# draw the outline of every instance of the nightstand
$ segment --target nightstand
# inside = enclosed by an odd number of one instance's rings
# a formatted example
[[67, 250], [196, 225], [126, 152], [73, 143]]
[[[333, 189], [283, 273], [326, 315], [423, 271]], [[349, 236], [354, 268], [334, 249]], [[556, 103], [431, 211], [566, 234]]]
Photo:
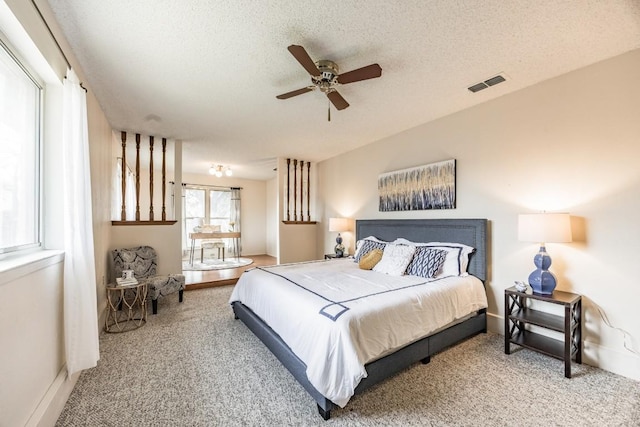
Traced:
[[325, 254], [324, 257], [325, 260], [336, 259], [347, 258], [350, 256], [348, 255], [344, 255], [340, 257], [336, 256], [335, 252], [330, 254]]
[[[530, 294], [517, 291], [514, 286], [505, 290], [505, 354], [511, 354], [510, 344], [515, 344], [553, 357], [564, 361], [565, 367], [565, 377], [571, 378], [571, 362], [573, 358], [580, 365], [582, 353], [581, 326], [581, 296], [576, 294], [557, 290], [550, 295]], [[531, 301], [560, 305], [564, 308], [563, 315], [557, 315], [534, 309], [528, 308]], [[531, 331], [527, 325], [531, 325], [561, 333], [563, 338], [561, 341]]]

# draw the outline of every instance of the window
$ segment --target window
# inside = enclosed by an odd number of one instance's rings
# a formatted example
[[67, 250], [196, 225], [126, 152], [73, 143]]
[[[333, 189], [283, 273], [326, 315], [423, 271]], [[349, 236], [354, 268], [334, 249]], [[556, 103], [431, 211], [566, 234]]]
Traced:
[[[135, 221], [136, 203], [135, 180], [135, 175], [127, 165], [125, 168], [125, 219], [128, 221]], [[117, 220], [121, 220], [122, 198], [122, 158], [118, 156], [116, 163], [116, 169], [114, 175], [114, 180], [113, 184], [114, 190], [112, 194], [112, 219]]]
[[209, 193], [210, 198], [209, 211], [209, 224], [216, 225], [220, 225], [220, 231], [227, 231], [229, 227], [231, 208], [231, 191], [210, 190]]
[[231, 214], [231, 191], [227, 190], [195, 188], [186, 187], [184, 191], [184, 217], [185, 231], [183, 235], [183, 248], [188, 250], [190, 243], [187, 235], [193, 232], [194, 227], [204, 224], [216, 225], [220, 225], [222, 231], [229, 231]]
[[199, 189], [195, 189], [185, 188], [185, 219], [188, 232], [192, 232], [195, 227], [204, 223], [205, 213], [206, 209], [205, 204], [205, 190]]
[[40, 137], [42, 88], [0, 39], [0, 226], [0, 255], [24, 249], [40, 246], [41, 241], [40, 188]]

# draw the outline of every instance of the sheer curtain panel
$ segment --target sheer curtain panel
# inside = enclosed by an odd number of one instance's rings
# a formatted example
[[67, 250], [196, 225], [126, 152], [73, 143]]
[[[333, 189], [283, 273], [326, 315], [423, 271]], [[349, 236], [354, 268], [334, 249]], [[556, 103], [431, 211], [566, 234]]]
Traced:
[[[241, 224], [240, 220], [241, 216], [241, 189], [236, 187], [231, 187], [230, 214], [230, 222], [234, 223], [233, 231], [240, 232], [241, 230]], [[237, 239], [238, 242], [237, 253], [234, 254], [239, 257], [242, 251], [241, 239]], [[233, 253], [233, 246], [231, 250]]]
[[[111, 205], [111, 219], [119, 221], [121, 218], [122, 196], [122, 158], [118, 158], [115, 165], [115, 169], [113, 174]], [[135, 221], [136, 198], [135, 189], [135, 175], [127, 165], [126, 168], [125, 186], [126, 185], [125, 191], [126, 197], [125, 203], [126, 221]]]
[[64, 322], [66, 365], [69, 376], [82, 370], [96, 366], [99, 356], [96, 286], [92, 220], [88, 130], [87, 121], [86, 94], [73, 70], [68, 70], [63, 89], [63, 163], [62, 167], [64, 194], [64, 248], [65, 252], [64, 273]]

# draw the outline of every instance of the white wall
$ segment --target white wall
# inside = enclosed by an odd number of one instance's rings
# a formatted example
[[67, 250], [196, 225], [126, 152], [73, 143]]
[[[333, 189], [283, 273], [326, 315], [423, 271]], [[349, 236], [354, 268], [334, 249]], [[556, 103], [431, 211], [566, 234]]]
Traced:
[[[146, 245], [154, 248], [158, 257], [158, 274], [162, 275], [171, 274], [179, 274], [182, 270], [181, 258], [180, 227], [179, 222], [172, 225], [138, 225], [112, 226], [111, 233], [111, 245], [108, 252], [117, 248], [126, 248]], [[109, 273], [107, 279], [112, 282], [116, 279], [111, 276], [111, 264], [109, 264]], [[109, 253], [107, 253], [108, 261], [111, 262]]]
[[[640, 353], [640, 311], [636, 308], [640, 290], [632, 276], [640, 248], [640, 228], [637, 218], [640, 207], [640, 142], [640, 84], [640, 49], [626, 54], [570, 73], [404, 132], [320, 163], [321, 219], [337, 216], [357, 218], [488, 218], [490, 222], [490, 277], [487, 284], [491, 330], [502, 330], [503, 290], [517, 280], [525, 280], [532, 269], [537, 245], [517, 241], [517, 214], [545, 210], [571, 213], [575, 242], [568, 244], [548, 244], [547, 249], [553, 259], [552, 269], [558, 277], [558, 288], [584, 295], [584, 362], [640, 380], [640, 358], [624, 349], [623, 333], [605, 325], [596, 308], [600, 306], [613, 325], [631, 334], [629, 344]], [[457, 160], [457, 209], [447, 211], [379, 212], [377, 204], [377, 176], [381, 173], [453, 158]], [[323, 251], [330, 251], [335, 243], [325, 221]]]
[[317, 224], [303, 224], [289, 225], [280, 223], [279, 239], [280, 243], [279, 250], [278, 262], [283, 264], [287, 263], [308, 261], [322, 258], [317, 255], [316, 248]]
[[63, 303], [62, 281], [63, 275], [63, 255], [55, 255], [51, 258], [41, 260], [28, 266], [0, 274], [0, 342], [3, 350], [0, 354], [0, 426], [21, 426], [26, 424], [55, 380], [64, 364], [64, 342], [62, 309]]
[[266, 207], [265, 225], [266, 229], [266, 254], [277, 258], [278, 250], [278, 228], [279, 224], [277, 207], [279, 203], [277, 185], [277, 179], [275, 178], [266, 182], [266, 198], [267, 202]]

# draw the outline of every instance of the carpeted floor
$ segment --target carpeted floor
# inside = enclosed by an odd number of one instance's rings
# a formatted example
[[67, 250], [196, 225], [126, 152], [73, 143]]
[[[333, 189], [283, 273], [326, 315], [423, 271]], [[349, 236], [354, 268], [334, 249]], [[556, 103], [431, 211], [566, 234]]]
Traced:
[[231, 286], [188, 291], [181, 305], [173, 297], [159, 301], [159, 314], [154, 316], [141, 329], [121, 334], [101, 334], [101, 359], [96, 367], [82, 374], [58, 421], [59, 426], [419, 426], [640, 426], [640, 383], [585, 365], [574, 365], [574, 378], [564, 379], [562, 362], [527, 350], [519, 350], [505, 356], [502, 335], [482, 334], [433, 357], [428, 365], [417, 364], [360, 395], [354, 397], [345, 408], [332, 411], [332, 418], [324, 422], [318, 414], [315, 403], [279, 362], [240, 321], [235, 320], [228, 304]]

